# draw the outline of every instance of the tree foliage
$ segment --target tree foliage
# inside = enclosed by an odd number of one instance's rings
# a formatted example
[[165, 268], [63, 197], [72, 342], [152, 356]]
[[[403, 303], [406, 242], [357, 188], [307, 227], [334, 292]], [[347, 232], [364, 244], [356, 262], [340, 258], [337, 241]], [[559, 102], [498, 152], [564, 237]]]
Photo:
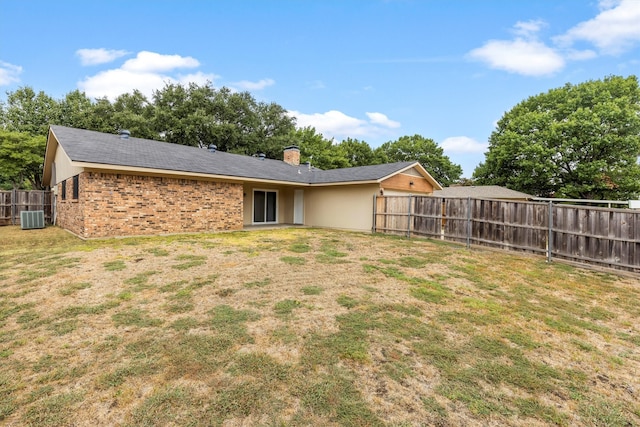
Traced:
[[33, 136], [27, 133], [21, 132], [12, 132], [0, 129], [0, 186], [7, 188], [21, 188], [38, 189], [42, 188], [41, 177], [41, 169], [43, 161], [43, 156], [46, 142], [43, 136]]
[[2, 117], [5, 130], [17, 132], [24, 132], [33, 135], [46, 135], [49, 125], [60, 122], [60, 108], [58, 103], [52, 98], [41, 91], [37, 93], [30, 87], [24, 87], [8, 94], [5, 112]]
[[476, 168], [474, 176], [480, 184], [494, 184], [536, 195], [571, 198], [624, 200], [637, 197], [640, 191], [640, 167], [637, 160], [640, 155], [640, 91], [637, 78], [633, 76], [626, 78], [612, 76], [602, 80], [590, 81], [576, 85], [569, 84], [529, 98], [517, 105], [501, 118], [490, 138], [489, 150], [483, 163]]
[[444, 155], [444, 151], [434, 140], [418, 135], [411, 136], [403, 136], [396, 141], [384, 143], [376, 150], [382, 162], [393, 162], [417, 160], [441, 185], [447, 186], [459, 180], [462, 174], [462, 170], [461, 166], [451, 162], [448, 156]]
[[301, 162], [308, 162], [314, 167], [325, 170], [347, 167], [350, 166], [346, 158], [337, 145], [333, 144], [333, 141], [325, 138], [312, 127], [307, 127], [295, 130], [292, 134], [292, 139], [296, 141], [300, 148]]
[[[121, 129], [130, 130], [132, 136], [204, 148], [211, 144], [217, 145], [218, 150], [247, 155], [263, 153], [269, 158], [282, 159], [284, 146], [299, 145], [301, 152], [301, 160], [321, 169], [330, 169], [361, 166], [400, 161], [418, 161], [440, 182], [446, 185], [460, 178], [461, 166], [453, 164], [434, 141], [417, 135], [403, 137], [396, 141], [391, 141], [374, 150], [367, 142], [349, 138], [339, 143], [326, 139], [313, 128], [296, 128], [294, 119], [279, 104], [259, 102], [248, 92], [234, 92], [227, 88], [216, 89], [210, 84], [200, 85], [193, 83], [186, 85], [168, 83], [162, 89], [155, 91], [150, 100], [138, 90], [118, 96], [113, 102], [106, 98], [90, 99], [83, 92], [76, 90], [69, 92], [62, 100], [55, 100], [43, 92], [36, 93], [31, 87], [23, 87], [8, 94], [7, 104], [0, 106], [0, 126], [8, 131], [24, 133], [16, 143], [15, 134], [5, 146], [25, 151], [22, 155], [16, 154], [11, 157], [5, 153], [5, 159], [20, 162], [13, 171], [4, 173], [3, 179], [14, 185], [41, 185], [34, 174], [33, 163], [43, 164], [44, 142], [34, 143], [31, 138], [35, 136], [45, 137], [50, 124], [54, 124], [115, 134]], [[21, 169], [22, 164], [27, 165], [28, 173]], [[27, 156], [38, 155], [37, 161]]]

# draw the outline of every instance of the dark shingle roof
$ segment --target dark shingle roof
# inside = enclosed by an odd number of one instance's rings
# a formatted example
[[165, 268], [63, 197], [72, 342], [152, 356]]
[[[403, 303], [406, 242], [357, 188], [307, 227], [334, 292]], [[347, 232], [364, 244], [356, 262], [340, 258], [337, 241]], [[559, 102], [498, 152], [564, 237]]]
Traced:
[[62, 148], [72, 161], [128, 167], [148, 168], [189, 173], [197, 173], [232, 177], [296, 183], [313, 184], [365, 181], [375, 181], [407, 168], [417, 162], [403, 162], [323, 171], [315, 168], [310, 168], [304, 165], [294, 166], [279, 160], [266, 159], [217, 151], [214, 154], [199, 148], [132, 137], [123, 140], [117, 135], [60, 126], [51, 126], [50, 128]]
[[447, 187], [441, 190], [434, 191], [432, 195], [436, 197], [462, 197], [483, 198], [506, 199], [517, 199], [526, 200], [534, 197], [528, 194], [512, 190], [505, 187], [494, 185], [489, 185], [485, 186], [461, 186]]

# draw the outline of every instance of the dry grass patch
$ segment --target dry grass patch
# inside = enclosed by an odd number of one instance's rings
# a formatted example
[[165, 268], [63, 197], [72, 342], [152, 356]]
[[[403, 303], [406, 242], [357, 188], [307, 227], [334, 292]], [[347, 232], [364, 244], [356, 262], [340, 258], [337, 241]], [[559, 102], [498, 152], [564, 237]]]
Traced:
[[0, 404], [0, 422], [10, 425], [463, 425], [640, 425], [639, 382], [640, 363], [639, 290], [637, 279], [583, 270], [556, 263], [548, 265], [541, 258], [461, 248], [444, 242], [322, 230], [298, 229], [104, 240], [85, 242], [55, 228], [23, 231], [16, 227], [0, 227]]

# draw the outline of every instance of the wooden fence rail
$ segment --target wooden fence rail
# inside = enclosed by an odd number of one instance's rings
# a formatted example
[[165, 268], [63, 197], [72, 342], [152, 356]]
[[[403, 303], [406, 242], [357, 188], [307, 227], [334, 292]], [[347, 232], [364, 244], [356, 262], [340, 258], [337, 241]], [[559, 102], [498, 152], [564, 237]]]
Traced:
[[11, 225], [20, 225], [20, 212], [25, 211], [29, 211], [40, 210], [44, 211], [45, 219], [45, 223], [52, 224], [52, 192], [39, 190], [28, 191], [22, 190], [11, 190], [9, 191], [0, 191], [0, 226]]
[[446, 198], [426, 196], [385, 196], [375, 198], [375, 206], [373, 231], [411, 236], [421, 236], [471, 244], [487, 246], [508, 250], [517, 250], [546, 255], [550, 262], [553, 258], [636, 272], [640, 272], [640, 210], [590, 207], [537, 202], [466, 198]]

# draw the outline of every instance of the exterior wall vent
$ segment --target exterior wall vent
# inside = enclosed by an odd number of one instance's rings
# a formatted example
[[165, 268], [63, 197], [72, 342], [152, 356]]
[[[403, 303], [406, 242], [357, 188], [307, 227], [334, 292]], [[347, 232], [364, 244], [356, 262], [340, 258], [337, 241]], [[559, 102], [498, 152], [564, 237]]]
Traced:
[[44, 211], [41, 210], [37, 211], [20, 211], [20, 217], [21, 229], [25, 230], [28, 229], [40, 229], [45, 227], [44, 215]]

